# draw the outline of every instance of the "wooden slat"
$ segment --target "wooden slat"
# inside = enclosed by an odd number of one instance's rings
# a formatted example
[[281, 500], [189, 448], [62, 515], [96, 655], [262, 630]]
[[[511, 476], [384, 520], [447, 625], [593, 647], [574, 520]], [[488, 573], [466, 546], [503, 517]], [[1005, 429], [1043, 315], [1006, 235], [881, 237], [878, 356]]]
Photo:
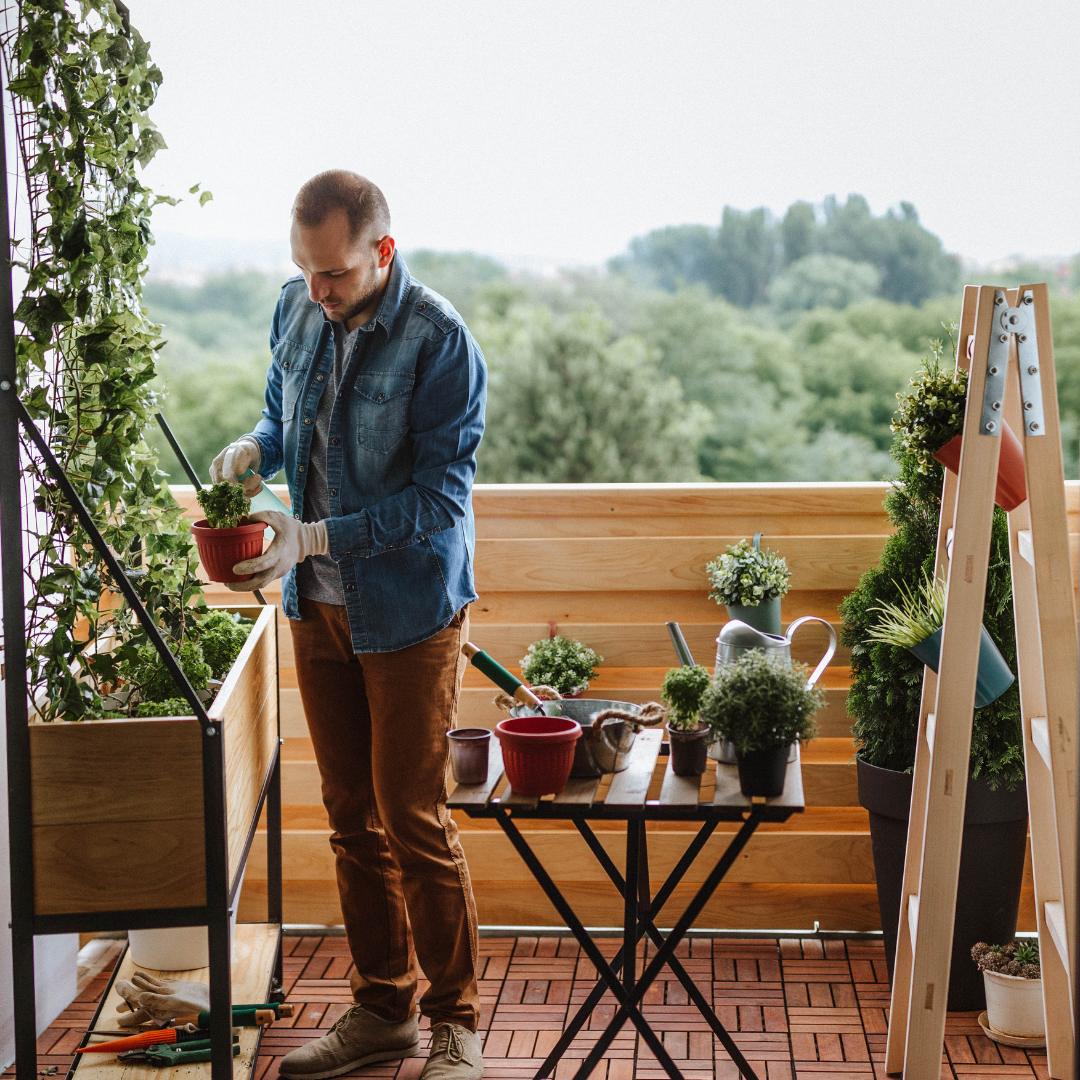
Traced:
[[[476, 577], [478, 591], [516, 592], [524, 588], [536, 591], [633, 589], [640, 590], [709, 590], [704, 565], [742, 538], [734, 535], [667, 538], [612, 538], [598, 544], [593, 538], [477, 540]], [[803, 536], [779, 538], [774, 548], [786, 557], [792, 576], [792, 589], [854, 589], [862, 573], [877, 562], [887, 537], [879, 536]]]
[[[680, 777], [674, 773], [670, 756], [669, 756], [659, 797], [659, 804], [669, 806], [693, 806], [698, 804], [700, 798], [702, 782], [702, 776], [690, 777]], [[711, 761], [706, 769], [713, 767]]]
[[[717, 764], [714, 802], [714, 806], [750, 806], [752, 800], [742, 794], [739, 783], [737, 767], [733, 765]], [[772, 806], [802, 808], [805, 804], [801, 774], [801, 759], [788, 763], [784, 788], [780, 796], [766, 800], [767, 805]]]
[[644, 804], [662, 743], [662, 732], [657, 729], [644, 729], [638, 735], [628, 756], [628, 765], [624, 771], [614, 774], [605, 801], [605, 806], [620, 807], [638, 807]]
[[[238, 923], [233, 945], [232, 996], [235, 1002], [260, 1002], [268, 1000], [276, 954], [278, 927], [270, 924]], [[79, 1054], [75, 1075], [82, 1080], [210, 1080], [212, 1066], [208, 1063], [159, 1070], [153, 1066], [119, 1062], [114, 1054]], [[254, 1027], [243, 1027], [240, 1036], [240, 1054], [233, 1061], [233, 1080], [248, 1080], [254, 1070], [259, 1030]], [[136, 967], [129, 953], [125, 953], [116, 978], [129, 981], [136, 970], [145, 970], [151, 976], [209, 983], [209, 967], [184, 972], [158, 971]], [[112, 1026], [117, 1010], [123, 1003], [113, 984], [102, 1008], [101, 1016], [105, 1025]]]
[[591, 806], [600, 784], [600, 778], [572, 778], [563, 792], [553, 798], [553, 802], [563, 805]]

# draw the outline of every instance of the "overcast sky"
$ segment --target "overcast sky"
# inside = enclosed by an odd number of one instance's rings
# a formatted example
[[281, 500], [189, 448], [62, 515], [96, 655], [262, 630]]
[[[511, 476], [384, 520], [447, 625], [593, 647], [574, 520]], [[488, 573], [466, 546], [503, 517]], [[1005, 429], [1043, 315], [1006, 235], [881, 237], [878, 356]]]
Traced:
[[169, 145], [146, 172], [155, 188], [177, 195], [200, 180], [215, 196], [201, 211], [192, 200], [155, 214], [158, 231], [221, 239], [268, 240], [286, 236], [292, 195], [306, 177], [329, 167], [354, 168], [379, 184], [388, 198], [399, 246], [475, 251], [555, 263], [597, 263], [624, 249], [630, 238], [667, 223], [717, 222], [723, 205], [784, 211], [793, 200], [863, 193], [876, 213], [907, 199], [950, 250], [984, 262], [1012, 253], [1065, 254], [1080, 251], [1080, 4], [1076, 0], [883, 2], [879, 0], [677, 0], [478, 0], [389, 2], [364, 0], [129, 0], [133, 16], [166, 78], [153, 114]]

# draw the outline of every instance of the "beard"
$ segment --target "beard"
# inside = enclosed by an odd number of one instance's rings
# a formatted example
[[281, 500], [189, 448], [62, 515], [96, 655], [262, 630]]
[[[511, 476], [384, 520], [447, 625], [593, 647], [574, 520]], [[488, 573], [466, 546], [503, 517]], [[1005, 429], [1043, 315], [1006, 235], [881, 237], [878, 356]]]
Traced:
[[373, 273], [363, 284], [359, 295], [347, 307], [340, 311], [331, 313], [327, 312], [327, 317], [332, 321], [348, 322], [367, 308], [377, 297], [380, 289], [376, 273]]

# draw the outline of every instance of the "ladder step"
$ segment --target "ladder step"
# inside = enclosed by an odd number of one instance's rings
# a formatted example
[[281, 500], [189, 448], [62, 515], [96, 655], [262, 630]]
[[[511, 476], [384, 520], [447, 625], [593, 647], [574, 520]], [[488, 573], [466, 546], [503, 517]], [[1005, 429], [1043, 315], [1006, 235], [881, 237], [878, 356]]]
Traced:
[[1048, 725], [1047, 717], [1032, 717], [1031, 722], [1031, 735], [1032, 741], [1047, 767], [1052, 770]]
[[1031, 530], [1019, 530], [1017, 534], [1018, 547], [1019, 553], [1024, 560], [1034, 567], [1034, 557]]
[[931, 713], [927, 715], [926, 726], [926, 740], [931, 754], [933, 754], [934, 746], [934, 739], [936, 728], [936, 713]]
[[917, 933], [919, 909], [919, 894], [909, 894], [907, 914], [909, 929], [909, 933], [913, 948], [917, 937]]
[[1044, 916], [1053, 942], [1067, 975], [1069, 971], [1069, 960], [1064, 905], [1059, 901], [1047, 901], [1044, 905]]

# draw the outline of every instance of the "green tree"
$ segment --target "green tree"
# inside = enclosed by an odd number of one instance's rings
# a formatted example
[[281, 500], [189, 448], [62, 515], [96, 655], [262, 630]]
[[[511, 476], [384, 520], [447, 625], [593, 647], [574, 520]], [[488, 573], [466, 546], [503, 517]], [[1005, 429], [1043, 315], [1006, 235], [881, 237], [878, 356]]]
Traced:
[[725, 205], [716, 243], [717, 261], [715, 276], [710, 283], [715, 291], [740, 307], [748, 307], [765, 302], [768, 284], [776, 273], [778, 260], [776, 228], [768, 211], [762, 207], [746, 213]]
[[877, 292], [880, 282], [880, 274], [874, 266], [868, 263], [857, 263], [837, 255], [811, 254], [788, 265], [771, 283], [768, 292], [770, 307], [780, 315], [826, 306], [838, 309], [846, 308], [853, 303], [868, 299]]
[[785, 268], [813, 253], [817, 226], [816, 216], [812, 205], [804, 201], [798, 201], [789, 207], [780, 226], [782, 248], [783, 252], [782, 263]]
[[718, 272], [718, 254], [715, 230], [703, 225], [680, 225], [658, 229], [631, 241], [628, 254], [609, 260], [609, 270], [613, 273], [626, 275], [642, 284], [672, 291], [682, 286], [702, 282], [709, 284], [714, 291]]
[[578, 312], [556, 317], [547, 308], [511, 303], [504, 311], [488, 310], [474, 327], [489, 363], [490, 381], [486, 433], [478, 455], [478, 480], [485, 482], [611, 482], [699, 480], [696, 447], [711, 418], [700, 405], [686, 403], [677, 380], [661, 376], [654, 357], [641, 340], [633, 336], [612, 339], [610, 324], [596, 313]]
[[493, 282], [505, 280], [507, 276], [505, 265], [492, 258], [471, 252], [444, 253], [426, 249], [418, 249], [405, 254], [405, 258], [411, 274], [424, 284], [450, 301], [468, 324], [476, 316], [478, 295], [483, 288]]

